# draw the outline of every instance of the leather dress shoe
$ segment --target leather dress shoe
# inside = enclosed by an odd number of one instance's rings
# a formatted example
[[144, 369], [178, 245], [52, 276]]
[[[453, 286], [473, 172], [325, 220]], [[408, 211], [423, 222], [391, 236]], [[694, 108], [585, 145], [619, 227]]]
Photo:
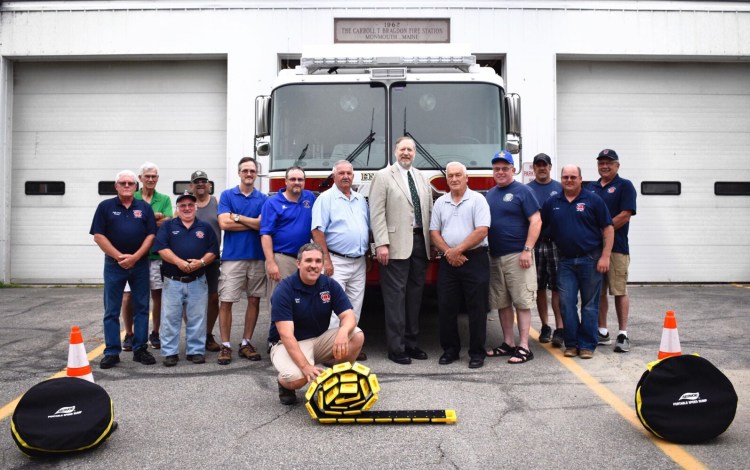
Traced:
[[484, 363], [484, 358], [471, 358], [469, 362], [469, 368], [474, 369], [483, 367]]
[[404, 353], [388, 353], [388, 358], [392, 361], [398, 364], [406, 365], [411, 364], [411, 359], [409, 356]]
[[422, 350], [418, 347], [411, 348], [407, 347], [406, 349], [405, 347], [405, 354], [411, 358], [414, 359], [420, 360], [424, 360], [428, 359], [428, 356], [426, 352]]
[[450, 353], [446, 352], [441, 355], [441, 356], [438, 361], [440, 365], [445, 365], [450, 364], [457, 360], [458, 356], [457, 355]]

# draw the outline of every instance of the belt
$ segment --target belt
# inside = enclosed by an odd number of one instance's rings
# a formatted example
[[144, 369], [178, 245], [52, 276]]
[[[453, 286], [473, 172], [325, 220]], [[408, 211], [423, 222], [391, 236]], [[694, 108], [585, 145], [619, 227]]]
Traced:
[[180, 282], [184, 283], [188, 283], [192, 282], [198, 278], [199, 276], [192, 275], [184, 276], [176, 276], [164, 275], [164, 277]]
[[481, 246], [465, 251], [464, 254], [486, 253], [488, 250], [488, 246]]
[[423, 234], [423, 228], [421, 227], [414, 227], [413, 229], [413, 233], [416, 234]]
[[292, 254], [281, 252], [276, 252], [275, 250], [274, 254], [278, 254], [290, 257], [296, 258], [297, 256], [296, 254]]
[[328, 251], [329, 253], [337, 256], [349, 259], [358, 259], [362, 257], [364, 255], [354, 256], [341, 254], [332, 250], [328, 249]]
[[587, 257], [588, 257], [588, 254], [586, 253], [581, 253], [575, 255], [569, 256], [561, 254], [560, 253], [559, 258], [560, 260], [573, 259]]

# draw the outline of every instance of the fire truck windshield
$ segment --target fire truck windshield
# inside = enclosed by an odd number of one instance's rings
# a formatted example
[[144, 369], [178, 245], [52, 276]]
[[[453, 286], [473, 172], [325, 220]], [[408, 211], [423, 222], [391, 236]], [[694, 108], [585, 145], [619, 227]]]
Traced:
[[271, 170], [283, 170], [293, 165], [298, 165], [306, 169], [330, 170], [336, 161], [349, 158], [355, 169], [378, 169], [386, 166], [385, 121], [386, 89], [383, 84], [369, 83], [298, 84], [283, 86], [274, 91], [271, 132]]
[[[335, 162], [342, 159], [349, 159], [356, 170], [375, 170], [385, 167], [392, 160], [393, 144], [399, 136], [409, 132], [421, 145], [414, 163], [420, 169], [438, 170], [451, 161], [458, 161], [470, 168], [489, 168], [491, 156], [504, 147], [506, 138], [503, 107], [503, 89], [495, 84], [463, 81], [425, 82], [395, 82], [388, 91], [384, 83], [299, 83], [282, 86], [273, 91], [272, 100], [270, 143], [271, 170], [283, 170], [295, 164], [307, 170], [330, 170]], [[390, 129], [386, 131], [386, 119], [390, 121]], [[390, 102], [390, 113], [385, 112]]]
[[495, 85], [484, 83], [449, 82], [445, 83], [409, 83], [395, 84], [391, 89], [392, 135], [396, 137], [408, 133], [414, 136], [429, 155], [424, 155], [418, 151], [414, 164], [421, 169], [436, 169], [434, 161], [443, 169], [447, 163], [454, 161], [462, 162], [468, 168], [489, 168], [492, 155], [504, 148], [505, 138], [502, 104], [502, 89]]

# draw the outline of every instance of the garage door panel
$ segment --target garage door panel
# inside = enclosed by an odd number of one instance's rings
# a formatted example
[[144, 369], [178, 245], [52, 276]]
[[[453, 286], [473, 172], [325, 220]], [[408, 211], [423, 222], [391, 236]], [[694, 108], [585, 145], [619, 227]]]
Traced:
[[[219, 191], [224, 188], [226, 152], [226, 63], [222, 61], [177, 62], [89, 63], [17, 63], [14, 68], [14, 90], [11, 205], [11, 281], [16, 282], [101, 282], [103, 255], [88, 232], [97, 204], [108, 197], [98, 194], [98, 182], [114, 180], [116, 173], [125, 168], [136, 171], [144, 161], [154, 161], [160, 168], [159, 192], [169, 194], [174, 204], [173, 181], [188, 181], [193, 170], [200, 169], [207, 171]], [[64, 181], [66, 193], [61, 196], [27, 195], [23, 185], [28, 181]]]
[[[70, 168], [70, 162], [75, 161], [77, 167], [94, 170], [119, 168], [114, 162], [120, 162], [121, 167], [135, 169], [145, 161], [155, 161], [160, 167], [189, 168], [195, 165], [205, 164], [213, 158], [217, 158], [216, 151], [224, 146], [226, 141], [226, 132], [222, 130], [170, 131], [157, 130], [148, 131], [135, 130], [126, 132], [89, 132], [85, 131], [65, 132], [14, 132], [13, 155], [18, 156], [16, 169], [44, 171]], [[109, 171], [106, 179], [112, 179], [116, 171]], [[45, 161], [44, 169], [38, 165], [40, 159]]]
[[[716, 181], [750, 181], [750, 158], [747, 153], [750, 143], [750, 65], [713, 63], [558, 62], [558, 165], [575, 164], [581, 166], [585, 181], [598, 179], [595, 157], [601, 148], [614, 148], [621, 157], [621, 176], [632, 180], [638, 193], [638, 214], [632, 219], [630, 229], [631, 260], [630, 281], [635, 282], [733, 282], [750, 280], [750, 202], [749, 196], [718, 196], [713, 193]], [[677, 181], [681, 183], [681, 196], [645, 196], [640, 194], [642, 181]]]

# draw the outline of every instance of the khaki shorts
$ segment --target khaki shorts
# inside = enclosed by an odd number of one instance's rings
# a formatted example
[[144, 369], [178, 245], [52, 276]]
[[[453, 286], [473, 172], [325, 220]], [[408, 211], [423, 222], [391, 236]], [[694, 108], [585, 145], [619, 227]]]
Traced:
[[[281, 280], [297, 272], [297, 258], [279, 253], [274, 253], [274, 259], [279, 269]], [[280, 283], [280, 281], [275, 281], [268, 278], [268, 310], [271, 311], [271, 298], [275, 289]]]
[[618, 253], [611, 253], [610, 260], [610, 267], [609, 272], [604, 276], [603, 285], [608, 286], [610, 296], [611, 295], [617, 296], [628, 295], [627, 288], [629, 262], [630, 260], [629, 255]]
[[535, 305], [537, 286], [537, 274], [533, 258], [530, 268], [524, 269], [519, 266], [519, 260], [521, 253], [514, 253], [498, 257], [490, 257], [490, 278], [489, 301], [490, 309], [503, 309], [512, 305], [519, 309], [530, 309]]
[[162, 260], [150, 260], [150, 271], [149, 275], [150, 289], [153, 290], [159, 290], [163, 289], [163, 279], [161, 271]]
[[[312, 365], [333, 359], [333, 353], [332, 351], [335, 337], [340, 328], [333, 328], [327, 330], [320, 336], [297, 342], [307, 361]], [[303, 373], [290, 357], [286, 348], [281, 342], [279, 342], [271, 348], [270, 357], [272, 363], [275, 369], [279, 372], [278, 379], [280, 381], [290, 382], [304, 378]], [[362, 331], [359, 327], [355, 327], [348, 339], [352, 339], [353, 335]]]
[[234, 303], [239, 302], [244, 291], [247, 297], [266, 297], [266, 278], [264, 260], [234, 260], [234, 261], [221, 261], [219, 281], [219, 296], [221, 302], [225, 302]]

